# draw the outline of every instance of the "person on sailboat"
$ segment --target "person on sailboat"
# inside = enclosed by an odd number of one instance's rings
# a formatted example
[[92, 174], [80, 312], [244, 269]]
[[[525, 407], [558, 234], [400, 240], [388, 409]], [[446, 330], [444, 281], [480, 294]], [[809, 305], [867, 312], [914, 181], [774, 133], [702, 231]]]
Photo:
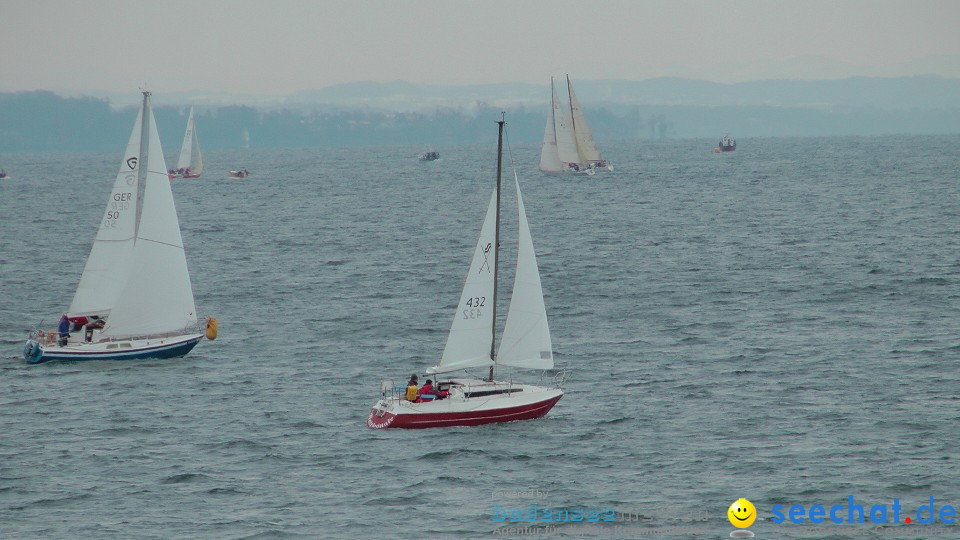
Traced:
[[78, 316], [74, 317], [70, 317], [68, 318], [71, 324], [71, 332], [78, 332], [90, 321], [84, 316]]
[[434, 389], [433, 384], [431, 379], [427, 379], [424, 385], [420, 388], [419, 395], [420, 399], [426, 401], [432, 401], [437, 397], [434, 393]]
[[418, 395], [418, 378], [416, 374], [413, 374], [410, 379], [407, 386], [405, 398], [406, 396], [407, 401], [416, 402]]
[[63, 313], [60, 319], [58, 327], [58, 345], [62, 347], [66, 345], [69, 337], [70, 323], [66, 313]]

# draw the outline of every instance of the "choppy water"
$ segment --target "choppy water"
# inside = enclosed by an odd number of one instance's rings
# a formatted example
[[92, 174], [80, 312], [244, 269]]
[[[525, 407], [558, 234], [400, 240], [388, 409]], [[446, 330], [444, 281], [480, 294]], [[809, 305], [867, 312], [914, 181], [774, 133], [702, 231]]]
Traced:
[[[735, 154], [712, 155], [713, 140], [603, 145], [617, 172], [588, 179], [547, 177], [536, 172], [538, 147], [513, 147], [538, 256], [558, 367], [572, 370], [564, 399], [542, 420], [479, 427], [420, 431], [369, 431], [363, 424], [383, 376], [400, 380], [435, 363], [439, 357], [492, 185], [495, 146], [440, 147], [441, 161], [419, 163], [420, 148], [207, 152], [205, 177], [173, 183], [199, 312], [220, 320], [220, 337], [180, 360], [26, 366], [19, 357], [24, 336], [43, 316], [52, 321], [71, 299], [117, 168], [122, 140], [115, 155], [6, 155], [11, 180], [0, 183], [0, 537], [263, 538], [490, 538], [495, 529], [492, 507], [608, 508], [641, 515], [643, 530], [678, 522], [657, 509], [706, 515], [711, 538], [728, 536], [727, 506], [741, 496], [754, 502], [761, 518], [750, 530], [772, 539], [771, 506], [845, 503], [851, 494], [863, 505], [900, 503], [911, 512], [930, 498], [958, 508], [960, 278], [960, 137], [902, 137], [742, 140]], [[246, 165], [252, 177], [229, 181], [219, 173]], [[572, 536], [579, 530], [570, 524], [556, 535]], [[837, 527], [825, 537], [848, 536]]]

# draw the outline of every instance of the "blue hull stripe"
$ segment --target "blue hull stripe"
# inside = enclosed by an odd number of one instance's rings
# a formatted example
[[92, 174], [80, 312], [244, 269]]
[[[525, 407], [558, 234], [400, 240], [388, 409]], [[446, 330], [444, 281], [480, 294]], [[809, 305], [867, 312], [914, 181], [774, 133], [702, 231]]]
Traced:
[[120, 351], [90, 351], [71, 353], [54, 352], [49, 353], [45, 351], [42, 356], [36, 363], [41, 363], [58, 360], [77, 361], [100, 360], [131, 360], [152, 358], [157, 359], [163, 359], [181, 357], [186, 355], [195, 347], [203, 336], [187, 341], [145, 348], [127, 349]]

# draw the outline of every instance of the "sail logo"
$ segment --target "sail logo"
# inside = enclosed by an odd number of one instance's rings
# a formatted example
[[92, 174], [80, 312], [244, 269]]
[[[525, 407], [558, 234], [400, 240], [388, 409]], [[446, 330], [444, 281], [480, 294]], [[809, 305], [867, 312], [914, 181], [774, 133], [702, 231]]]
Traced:
[[136, 168], [138, 161], [138, 157], [134, 156], [127, 159], [126, 162], [127, 166], [132, 170], [136, 169]]
[[492, 243], [488, 243], [483, 249], [484, 257], [484, 263], [480, 267], [478, 273], [483, 271], [486, 266], [488, 274], [490, 271], [489, 257], [492, 247]]

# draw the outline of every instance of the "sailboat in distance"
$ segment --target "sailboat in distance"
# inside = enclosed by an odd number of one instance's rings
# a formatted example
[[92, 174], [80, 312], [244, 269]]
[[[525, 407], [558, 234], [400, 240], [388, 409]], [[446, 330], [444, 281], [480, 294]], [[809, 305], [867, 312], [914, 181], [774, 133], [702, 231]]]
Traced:
[[543, 173], [554, 174], [592, 175], [601, 170], [614, 170], [601, 156], [568, 76], [567, 87], [569, 99], [569, 106], [565, 106], [558, 97], [552, 77], [551, 80], [551, 110], [548, 114], [545, 128], [539, 168]]
[[183, 178], [199, 178], [203, 171], [203, 160], [196, 132], [194, 112], [194, 108], [191, 107], [181, 148], [177, 163], [177, 168], [168, 171], [170, 178], [175, 178], [179, 176]]
[[504, 122], [499, 123], [497, 174], [497, 185], [491, 197], [470, 267], [439, 364], [426, 370], [427, 375], [435, 376], [474, 369], [489, 370], [488, 379], [457, 375], [437, 380], [435, 385], [404, 393], [390, 380], [381, 381], [381, 397], [373, 406], [366, 423], [369, 428], [422, 428], [477, 425], [543, 417], [564, 395], [560, 387], [564, 374], [560, 374], [550, 387], [493, 380], [496, 366], [508, 366], [545, 371], [554, 368], [552, 346], [539, 273], [518, 180], [514, 172], [517, 193], [519, 241], [514, 287], [501, 339], [497, 350], [496, 316], [499, 248], [501, 172]]
[[566, 77], [573, 132], [574, 132], [578, 154], [582, 163], [586, 163], [587, 167], [596, 171], [604, 170], [613, 171], [613, 167], [605, 160], [601, 156], [588, 125], [570, 81], [569, 74]]
[[28, 364], [58, 360], [123, 360], [145, 358], [168, 358], [184, 356], [206, 335], [210, 340], [216, 338], [216, 320], [208, 317], [206, 333], [199, 325], [178, 219], [148, 92], [143, 92], [143, 100], [94, 242], [69, 309], [61, 315], [58, 329], [33, 331], [24, 346], [23, 355]]

